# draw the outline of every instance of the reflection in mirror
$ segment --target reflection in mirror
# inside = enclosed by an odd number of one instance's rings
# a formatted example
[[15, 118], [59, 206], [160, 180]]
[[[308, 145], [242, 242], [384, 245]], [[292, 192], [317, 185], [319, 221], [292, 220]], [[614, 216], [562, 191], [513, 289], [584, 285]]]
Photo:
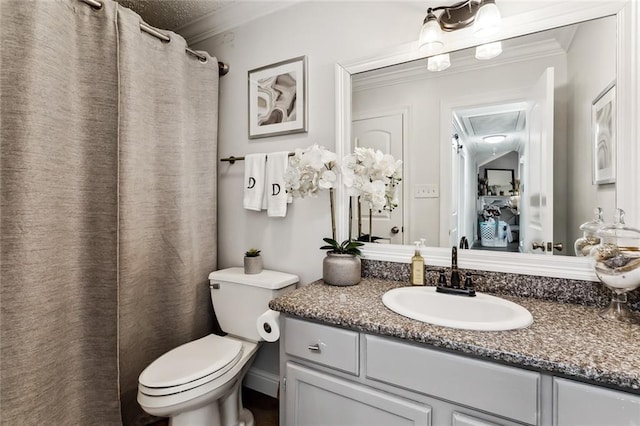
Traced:
[[[485, 168], [485, 179], [486, 185], [489, 189], [489, 193], [486, 194], [484, 190], [482, 195], [496, 195], [504, 196], [508, 194], [514, 194], [515, 181], [514, 176], [514, 169], [499, 169]], [[517, 166], [517, 154], [513, 151], [508, 154], [515, 154], [515, 163]]]
[[[356, 146], [363, 123], [380, 134], [396, 131], [394, 146], [386, 148], [399, 152], [404, 161], [403, 170], [404, 199], [395, 223], [385, 216], [386, 225], [373, 232], [386, 242], [405, 244], [424, 238], [427, 246], [452, 247], [464, 236], [474, 249], [536, 253], [534, 243], [563, 243], [564, 249], [553, 254], [573, 255], [573, 242], [581, 236], [579, 225], [591, 219], [594, 207], [603, 207], [605, 218], [612, 218], [615, 203], [616, 183], [598, 184], [593, 179], [591, 111], [593, 100], [616, 79], [616, 18], [612, 16], [502, 41], [502, 54], [489, 60], [475, 59], [475, 47], [451, 53], [451, 66], [442, 72], [429, 72], [424, 59], [352, 75], [352, 141]], [[391, 235], [391, 229], [401, 231]]]

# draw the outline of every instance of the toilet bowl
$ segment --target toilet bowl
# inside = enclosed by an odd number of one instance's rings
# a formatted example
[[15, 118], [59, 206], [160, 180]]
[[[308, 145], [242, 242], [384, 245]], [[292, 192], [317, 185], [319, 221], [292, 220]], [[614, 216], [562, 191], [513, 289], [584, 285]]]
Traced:
[[144, 411], [155, 416], [169, 417], [169, 426], [197, 426], [201, 425], [242, 426], [253, 426], [253, 415], [242, 407], [241, 392], [242, 380], [247, 373], [260, 344], [260, 338], [256, 329], [256, 321], [259, 315], [267, 309], [269, 300], [293, 289], [298, 281], [298, 276], [266, 270], [259, 274], [245, 275], [242, 268], [230, 268], [225, 270], [212, 272], [209, 276], [212, 302], [218, 319], [223, 330], [229, 333], [226, 337], [211, 334], [173, 349], [156, 359], [140, 374], [137, 399]]
[[[176, 348], [160, 357], [146, 368], [139, 377], [138, 400], [139, 404], [147, 413], [162, 417], [170, 417], [170, 426], [191, 425], [236, 425], [240, 420], [233, 415], [239, 416], [242, 412], [241, 402], [236, 394], [258, 348], [259, 344], [227, 336], [223, 337], [212, 334]], [[251, 426], [252, 422], [248, 424], [245, 418], [245, 426]]]

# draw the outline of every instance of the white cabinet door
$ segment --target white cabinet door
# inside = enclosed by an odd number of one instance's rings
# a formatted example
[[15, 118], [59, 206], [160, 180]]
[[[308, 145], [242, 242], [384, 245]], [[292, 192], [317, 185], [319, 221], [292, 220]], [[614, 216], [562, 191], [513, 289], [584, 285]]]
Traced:
[[559, 426], [640, 426], [640, 396], [625, 393], [562, 379], [554, 378], [554, 425]]
[[354, 426], [358, 425], [367, 426], [412, 425], [431, 426], [431, 407], [395, 396], [303, 367], [294, 363], [286, 362], [286, 412], [285, 425], [292, 426]]

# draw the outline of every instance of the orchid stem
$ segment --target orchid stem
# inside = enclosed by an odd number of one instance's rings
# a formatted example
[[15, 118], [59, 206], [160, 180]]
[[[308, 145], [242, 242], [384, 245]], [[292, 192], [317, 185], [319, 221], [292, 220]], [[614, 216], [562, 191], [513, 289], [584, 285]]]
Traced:
[[332, 233], [333, 240], [336, 240], [336, 228], [334, 200], [334, 188], [329, 188], [330, 206], [331, 211]]
[[353, 212], [352, 201], [353, 197], [350, 196], [349, 199], [349, 222], [348, 227], [349, 225], [348, 238], [350, 242], [352, 239], [352, 235], [353, 217], [352, 219]]

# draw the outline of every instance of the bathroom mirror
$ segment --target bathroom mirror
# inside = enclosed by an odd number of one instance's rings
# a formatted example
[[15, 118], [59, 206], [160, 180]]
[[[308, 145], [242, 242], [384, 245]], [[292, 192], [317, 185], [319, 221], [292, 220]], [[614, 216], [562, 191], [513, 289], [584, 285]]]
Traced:
[[[500, 39], [510, 41], [528, 34], [535, 34], [551, 29], [608, 16], [617, 23], [617, 38], [609, 49], [625, 53], [612, 60], [616, 63], [614, 77], [619, 88], [630, 84], [636, 78], [628, 71], [637, 54], [629, 45], [637, 24], [629, 1], [604, 4], [590, 3], [577, 12], [570, 5], [554, 4], [553, 11], [538, 9], [504, 19], [502, 32], [493, 41]], [[338, 154], [345, 154], [351, 151], [351, 121], [363, 118], [362, 110], [355, 110], [358, 95], [354, 92], [352, 104], [352, 89], [358, 90], [358, 78], [368, 74], [369, 81], [383, 87], [391, 84], [380, 80], [384, 72], [375, 71], [385, 67], [400, 67], [386, 74], [412, 73], [416, 68], [410, 61], [419, 60], [425, 69], [425, 60], [413, 45], [406, 45], [386, 54], [337, 64], [338, 126]], [[464, 125], [464, 114], [481, 106], [471, 93], [465, 103], [462, 95], [453, 101], [441, 100], [440, 117], [435, 118], [435, 127], [441, 127], [436, 135], [430, 134], [420, 137], [423, 145], [436, 138], [441, 152], [437, 155], [439, 172], [420, 184], [438, 183], [440, 194], [429, 210], [417, 214], [409, 207], [402, 213], [405, 223], [413, 224], [418, 220], [449, 216], [452, 196], [456, 193], [450, 189], [452, 168], [451, 153], [444, 148], [455, 150], [457, 145], [452, 138], [457, 125]], [[475, 266], [479, 269], [506, 271], [505, 260], [515, 268], [514, 272], [526, 272], [527, 268], [538, 274], [542, 268], [547, 275], [568, 277], [567, 273], [578, 278], [595, 279], [584, 259], [554, 259], [550, 256], [533, 255], [525, 253], [501, 254], [500, 261], [493, 253], [469, 253], [461, 256], [469, 261], [469, 267]], [[628, 158], [637, 158], [637, 148], [619, 138], [618, 177], [615, 186], [606, 187], [611, 193], [609, 204], [626, 205], [629, 212], [637, 207], [637, 180], [629, 180], [629, 176], [636, 176]], [[426, 263], [447, 265], [449, 260], [448, 250], [434, 247], [450, 247], [452, 239], [448, 235], [453, 227], [446, 221], [438, 220], [442, 231], [436, 240], [428, 239], [430, 248], [426, 250], [434, 260]], [[411, 246], [397, 246], [385, 244], [366, 244], [365, 253], [371, 259], [405, 261]], [[513, 113], [523, 99], [524, 87], [495, 92], [486, 104], [490, 106], [503, 105], [503, 113]], [[475, 42], [469, 34], [457, 36], [454, 32], [446, 45], [451, 54], [452, 70], [455, 63], [457, 53], [474, 46]], [[629, 118], [629, 111], [625, 110], [618, 115], [618, 132], [629, 136], [637, 132], [623, 117]], [[346, 236], [346, 197], [342, 196], [338, 206], [342, 211], [339, 222], [339, 230]], [[629, 91], [618, 97], [618, 105], [637, 105], [637, 94]], [[569, 200], [574, 194], [565, 190], [554, 192], [555, 198], [564, 201]], [[404, 200], [411, 200], [414, 194], [409, 181], [402, 193]], [[543, 163], [540, 176], [553, 176], [554, 170]], [[481, 87], [481, 78], [470, 77], [464, 80]], [[433, 117], [409, 116], [414, 121], [433, 121]], [[556, 86], [556, 91], [565, 96], [564, 107], [568, 108], [569, 96]], [[417, 158], [419, 150], [410, 145], [411, 158]], [[568, 236], [564, 241], [566, 250], [573, 244]], [[573, 166], [566, 167], [554, 173], [560, 176]], [[513, 73], [500, 77], [507, 81]], [[405, 165], [411, 167], [406, 161], [409, 156], [404, 152]], [[583, 137], [590, 138], [588, 127]], [[441, 178], [445, 173], [449, 176], [447, 181]], [[552, 254], [552, 249], [539, 254]], [[558, 229], [568, 228], [561, 223]], [[445, 77], [434, 77], [442, 82]], [[412, 114], [413, 108], [404, 108]], [[538, 197], [540, 202], [544, 202], [544, 197]], [[465, 60], [458, 58], [460, 65]], [[395, 108], [402, 113], [403, 108]], [[452, 114], [442, 114], [443, 110]]]
[[[573, 241], [581, 236], [579, 225], [590, 219], [594, 206], [600, 206], [612, 217], [615, 205], [615, 183], [593, 184], [590, 151], [591, 108], [593, 99], [616, 79], [616, 16], [609, 16], [500, 41], [503, 53], [489, 60], [477, 60], [475, 46], [450, 53], [451, 65], [443, 71], [433, 72], [428, 70], [423, 59], [352, 75], [352, 141], [360, 145], [376, 143], [379, 134], [388, 134], [392, 153], [410, 152], [411, 156], [404, 156], [403, 184], [408, 190], [396, 212], [373, 215], [374, 238], [405, 244], [424, 238], [429, 246], [451, 247], [466, 238], [471, 249], [501, 251], [534, 251], [529, 242], [549, 241], [562, 250], [554, 249], [555, 255], [573, 255]], [[540, 133], [534, 130], [536, 108], [547, 108], [550, 119]], [[488, 229], [498, 230], [498, 220], [511, 226], [508, 234], [488, 235]], [[439, 195], [420, 197], [419, 188], [439, 187]], [[538, 87], [543, 76], [552, 86], [540, 95]], [[406, 132], [395, 132], [394, 116], [406, 128]], [[519, 202], [543, 197], [544, 203]], [[547, 135], [538, 142], [534, 139], [537, 134]], [[400, 112], [403, 105], [408, 106], [408, 113]], [[537, 216], [543, 216], [538, 230]], [[405, 209], [407, 221], [401, 220]], [[540, 152], [533, 151], [536, 143]]]

